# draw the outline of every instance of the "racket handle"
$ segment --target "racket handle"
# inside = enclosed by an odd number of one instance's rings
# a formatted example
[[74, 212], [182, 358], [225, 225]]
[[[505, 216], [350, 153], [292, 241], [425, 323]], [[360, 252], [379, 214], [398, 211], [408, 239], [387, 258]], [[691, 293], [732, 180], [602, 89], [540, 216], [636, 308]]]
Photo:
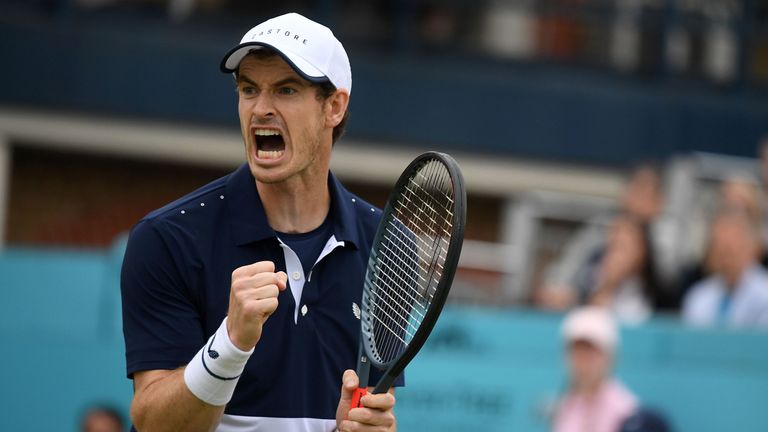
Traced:
[[362, 408], [363, 406], [361, 402], [361, 398], [368, 393], [367, 388], [362, 387], [364, 388], [357, 388], [353, 393], [350, 405], [350, 409], [357, 408]]

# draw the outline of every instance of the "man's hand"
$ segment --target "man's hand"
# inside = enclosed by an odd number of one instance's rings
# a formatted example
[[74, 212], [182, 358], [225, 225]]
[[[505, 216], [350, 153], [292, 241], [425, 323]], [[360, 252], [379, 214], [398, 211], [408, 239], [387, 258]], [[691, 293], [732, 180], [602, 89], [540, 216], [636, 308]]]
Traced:
[[263, 261], [237, 268], [232, 274], [231, 291], [228, 311], [227, 330], [233, 344], [243, 351], [250, 351], [260, 339], [262, 332], [262, 328], [267, 319], [277, 309], [279, 292], [285, 290], [287, 283], [287, 275], [283, 272], [274, 273], [275, 265], [270, 261]]
[[337, 427], [340, 432], [375, 431], [392, 432], [396, 430], [396, 422], [393, 410], [395, 403], [395, 399], [392, 393], [373, 394], [369, 393], [360, 399], [365, 408], [356, 408], [349, 410], [353, 392], [358, 388], [359, 380], [354, 370], [345, 370], [342, 380], [341, 395], [336, 415]]

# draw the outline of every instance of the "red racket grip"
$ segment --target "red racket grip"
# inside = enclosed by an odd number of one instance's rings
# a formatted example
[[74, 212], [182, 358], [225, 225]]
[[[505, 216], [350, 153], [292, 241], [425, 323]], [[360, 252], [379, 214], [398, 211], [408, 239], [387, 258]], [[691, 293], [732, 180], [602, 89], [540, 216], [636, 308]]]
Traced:
[[363, 406], [361, 402], [361, 398], [368, 393], [367, 388], [357, 388], [353, 393], [350, 405], [350, 409], [357, 408], [362, 408]]

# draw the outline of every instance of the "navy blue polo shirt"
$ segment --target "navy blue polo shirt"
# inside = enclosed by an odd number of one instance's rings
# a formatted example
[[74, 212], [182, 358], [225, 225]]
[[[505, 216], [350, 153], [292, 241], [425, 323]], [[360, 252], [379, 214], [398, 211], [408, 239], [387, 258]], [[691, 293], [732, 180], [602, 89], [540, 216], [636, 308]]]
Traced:
[[[186, 365], [220, 325], [227, 312], [232, 272], [238, 267], [266, 260], [274, 261], [277, 271], [286, 271], [287, 246], [269, 225], [251, 173], [246, 163], [235, 171], [147, 215], [132, 229], [122, 268], [121, 283], [128, 377], [138, 371], [176, 368]], [[296, 420], [306, 425], [306, 419], [326, 419], [324, 425], [330, 427], [339, 400], [342, 371], [355, 368], [361, 324], [353, 312], [353, 303], [360, 305], [365, 269], [381, 211], [347, 191], [331, 173], [328, 182], [331, 198], [330, 224], [332, 236], [308, 275], [289, 272], [289, 285], [300, 279], [304, 286], [297, 295], [296, 289], [287, 289], [278, 294], [279, 306], [265, 324], [262, 335], [239, 381], [222, 423], [260, 425], [286, 430], [305, 430], [288, 423], [269, 423], [270, 419]], [[381, 374], [372, 370], [371, 383], [375, 384]]]

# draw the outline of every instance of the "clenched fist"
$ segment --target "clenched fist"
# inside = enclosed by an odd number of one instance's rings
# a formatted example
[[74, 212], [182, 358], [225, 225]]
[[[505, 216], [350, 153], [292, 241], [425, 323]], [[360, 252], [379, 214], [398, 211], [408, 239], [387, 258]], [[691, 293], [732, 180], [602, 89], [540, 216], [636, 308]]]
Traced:
[[228, 311], [227, 330], [233, 344], [243, 351], [250, 351], [260, 339], [262, 332], [262, 328], [267, 319], [277, 309], [279, 292], [284, 290], [287, 285], [287, 275], [283, 272], [275, 272], [275, 264], [270, 261], [263, 261], [237, 268], [232, 274], [230, 298]]

